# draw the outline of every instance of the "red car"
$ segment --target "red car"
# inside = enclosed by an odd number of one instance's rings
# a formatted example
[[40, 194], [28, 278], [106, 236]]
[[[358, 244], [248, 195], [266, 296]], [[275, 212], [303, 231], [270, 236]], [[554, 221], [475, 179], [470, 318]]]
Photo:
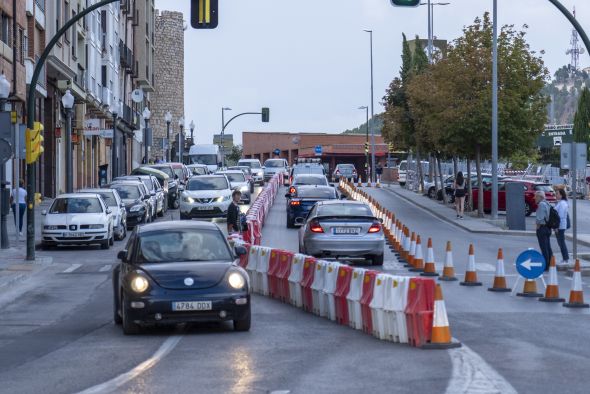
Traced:
[[[523, 180], [518, 180], [506, 179], [498, 182], [498, 211], [506, 211], [506, 197], [505, 186], [507, 182], [517, 182], [522, 184], [524, 188], [525, 206], [525, 215], [530, 216], [538, 208], [534, 198], [535, 191], [541, 191], [545, 192], [546, 201], [552, 204], [556, 203], [556, 195], [551, 185], [546, 183], [541, 183]], [[491, 183], [485, 181], [483, 185], [484, 207], [484, 212], [491, 212]], [[472, 193], [473, 195], [474, 208], [477, 208], [478, 204], [478, 189], [474, 188]]]

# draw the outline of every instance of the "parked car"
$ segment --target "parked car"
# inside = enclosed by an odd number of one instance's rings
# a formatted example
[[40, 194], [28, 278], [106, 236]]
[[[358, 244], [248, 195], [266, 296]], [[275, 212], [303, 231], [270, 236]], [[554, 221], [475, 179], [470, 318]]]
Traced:
[[210, 175], [210, 172], [207, 165], [203, 164], [191, 164], [187, 166], [187, 167], [191, 175], [192, 176]]
[[286, 183], [288, 178], [290, 169], [288, 163], [286, 159], [269, 159], [264, 162], [263, 170], [264, 168], [264, 180], [269, 181], [274, 175], [278, 173], [282, 173], [284, 177], [284, 183]]
[[189, 181], [181, 197], [180, 210], [180, 220], [189, 220], [193, 218], [205, 218], [226, 217], [231, 200], [232, 189], [226, 175], [209, 175], [207, 176], [192, 177]]
[[166, 203], [167, 208], [174, 208], [174, 200], [178, 200], [178, 191], [177, 182], [166, 173], [155, 168], [147, 167], [139, 167], [134, 169], [131, 173], [131, 175], [152, 175], [157, 178], [164, 191], [164, 195]]
[[121, 325], [124, 335], [137, 334], [146, 326], [161, 324], [170, 324], [211, 321], [215, 322], [232, 321], [235, 331], [249, 331], [251, 324], [250, 291], [248, 274], [236, 263], [239, 256], [248, 253], [243, 246], [236, 246], [233, 250], [217, 225], [205, 222], [164, 222], [140, 227], [132, 234], [125, 250], [120, 251], [117, 256], [121, 261], [113, 272], [114, 322]]
[[[136, 181], [138, 180], [144, 183], [151, 197], [155, 196], [156, 204], [156, 215], [162, 217], [167, 210], [167, 206], [164, 191], [156, 177], [152, 175], [130, 175], [128, 176], [117, 177], [114, 181]], [[151, 196], [153, 192], [154, 196]]]
[[304, 185], [299, 186], [289, 186], [289, 192], [285, 196], [287, 199], [286, 222], [287, 228], [294, 228], [296, 224], [303, 224], [304, 220], [314, 205], [319, 201], [330, 200], [334, 200], [338, 198], [335, 188], [330, 186]]
[[[407, 160], [402, 160], [398, 168], [398, 182], [400, 186], [404, 187], [406, 183], [408, 174], [412, 175], [417, 171], [417, 167], [416, 162], [413, 162], [411, 166], [409, 166], [413, 169], [409, 169]], [[430, 162], [426, 161], [421, 161], [423, 174], [428, 174]]]
[[250, 167], [244, 166], [232, 166], [227, 168], [229, 169], [227, 170], [241, 170], [244, 174], [249, 184], [249, 189], [251, 194], [254, 193], [254, 181]]
[[340, 163], [342, 164], [337, 164], [332, 174], [332, 182], [336, 182], [339, 181], [340, 177], [353, 180], [355, 182], [357, 181], [358, 175], [354, 164]]
[[318, 257], [362, 257], [371, 261], [373, 265], [383, 265], [385, 240], [381, 222], [374, 216], [369, 206], [364, 203], [352, 201], [321, 201], [314, 206], [304, 220], [299, 231], [299, 252]]
[[110, 185], [110, 188], [116, 190], [120, 196], [125, 206], [127, 213], [127, 224], [128, 228], [136, 226], [140, 224], [147, 223], [149, 219], [149, 213], [150, 207], [148, 201], [149, 197], [143, 191], [143, 190], [137, 182], [125, 182], [121, 181]]
[[260, 162], [258, 159], [240, 159], [237, 164], [239, 166], [246, 166], [251, 169], [254, 182], [262, 187], [264, 184], [264, 171]]
[[150, 192], [145, 185], [141, 180], [136, 180], [130, 179], [132, 180], [125, 180], [115, 181], [110, 184], [110, 186], [115, 185], [120, 182], [127, 183], [134, 183], [138, 185], [144, 194], [147, 198], [145, 200], [148, 207], [148, 222], [154, 221], [157, 215], [156, 206], [157, 208], [157, 198], [155, 192]]
[[[555, 192], [550, 184], [510, 179], [505, 179], [505, 180], [498, 182], [498, 211], [506, 211], [506, 183], [511, 182], [517, 182], [523, 185], [525, 202], [525, 215], [528, 216], [535, 212], [538, 206], [534, 198], [535, 191], [543, 191], [545, 194], [546, 201], [552, 204], [557, 202]], [[483, 187], [484, 212], [491, 212], [491, 182], [484, 182]], [[474, 188], [472, 193], [473, 205], [477, 209], [479, 199], [478, 198], [478, 188]]]
[[226, 176], [230, 182], [230, 186], [232, 190], [239, 190], [241, 193], [241, 202], [248, 204], [251, 202], [250, 185], [245, 176], [242, 170], [230, 170], [218, 172], [218, 174], [222, 174]]
[[[168, 181], [168, 207], [174, 209], [178, 209], [179, 205], [180, 188], [178, 178], [174, 170], [170, 164], [166, 163], [167, 164], [161, 164], [145, 165], [134, 170], [131, 174], [134, 174], [142, 168], [148, 168], [157, 170], [163, 173], [168, 176], [167, 183]], [[154, 176], [158, 177], [154, 172], [153, 174]]]
[[109, 249], [114, 243], [114, 221], [112, 212], [99, 194], [82, 193], [62, 194], [54, 200], [49, 210], [43, 210], [41, 247], [46, 248], [59, 245], [82, 245], [99, 244], [102, 249]]
[[127, 234], [127, 212], [125, 206], [116, 189], [83, 189], [78, 192], [81, 193], [96, 194], [100, 195], [113, 215], [113, 223], [116, 240], [123, 240]]

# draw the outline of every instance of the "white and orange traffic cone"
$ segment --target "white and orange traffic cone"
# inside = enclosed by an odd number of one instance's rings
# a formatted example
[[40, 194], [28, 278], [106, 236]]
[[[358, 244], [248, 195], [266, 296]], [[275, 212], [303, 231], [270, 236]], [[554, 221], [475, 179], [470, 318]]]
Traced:
[[516, 294], [517, 296], [524, 297], [542, 297], [543, 295], [537, 292], [537, 284], [535, 279], [525, 279], [523, 289], [523, 291]]
[[413, 232], [411, 233], [410, 242], [410, 248], [409, 248], [407, 260], [406, 267], [413, 267], [413, 264], [416, 247], [416, 242], [415, 233]]
[[439, 280], [444, 281], [456, 281], [458, 280], [455, 274], [454, 266], [453, 262], [452, 247], [451, 241], [448, 241], [446, 247], [446, 252], [442, 275], [439, 278]]
[[420, 235], [417, 235], [416, 240], [415, 254], [413, 260], [413, 267], [408, 271], [415, 272], [421, 272], [425, 269], [424, 268], [423, 249], [421, 243], [421, 239]]
[[432, 243], [432, 239], [430, 238], [428, 239], [427, 248], [427, 257], [423, 272], [419, 275], [424, 276], [433, 277], [438, 275], [435, 264], [434, 253]]
[[546, 287], [545, 296], [539, 299], [539, 301], [548, 302], [565, 302], [565, 299], [560, 297], [559, 290], [558, 282], [556, 265], [554, 256], [552, 256], [550, 262], [548, 283]]
[[433, 321], [430, 341], [422, 346], [423, 349], [443, 349], [456, 348], [461, 346], [460, 342], [453, 341], [452, 337], [445, 304], [442, 293], [442, 289], [440, 284], [436, 284], [434, 302]]
[[576, 260], [574, 268], [573, 276], [572, 285], [568, 302], [564, 303], [563, 302], [563, 306], [573, 308], [588, 308], [589, 304], [584, 303], [584, 296], [582, 286], [582, 280], [581, 273], [580, 264], [579, 260]]
[[489, 291], [496, 292], [509, 292], [512, 290], [507, 287], [504, 266], [503, 250], [500, 248], [498, 250], [496, 270], [493, 285], [492, 287], [488, 288]]
[[465, 286], [480, 286], [483, 284], [478, 281], [475, 263], [475, 259], [474, 248], [473, 244], [470, 244], [469, 249], [469, 258], [467, 268], [463, 282], [460, 282], [460, 285]]

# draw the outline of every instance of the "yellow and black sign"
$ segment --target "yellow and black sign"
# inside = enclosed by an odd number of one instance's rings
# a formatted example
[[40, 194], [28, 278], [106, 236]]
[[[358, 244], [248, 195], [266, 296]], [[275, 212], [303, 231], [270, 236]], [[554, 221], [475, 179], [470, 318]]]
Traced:
[[44, 127], [40, 122], [35, 122], [33, 130], [27, 128], [25, 137], [26, 143], [26, 164], [32, 164], [36, 162], [44, 151], [43, 143], [44, 139], [43, 135]]
[[215, 29], [218, 25], [218, 0], [191, 0], [191, 26], [196, 29]]

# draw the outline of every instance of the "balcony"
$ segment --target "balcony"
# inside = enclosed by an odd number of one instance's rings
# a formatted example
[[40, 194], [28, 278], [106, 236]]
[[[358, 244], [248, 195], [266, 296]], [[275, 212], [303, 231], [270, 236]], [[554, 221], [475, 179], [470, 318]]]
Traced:
[[131, 129], [138, 130], [140, 129], [140, 115], [130, 107], [128, 105], [124, 104], [123, 105], [123, 116], [122, 118], [123, 122], [127, 124]]
[[107, 107], [110, 108], [112, 103], [112, 94], [111, 90], [105, 87], [102, 87], [102, 103], [103, 107]]
[[135, 62], [133, 51], [120, 39], [119, 45], [120, 61], [121, 67], [125, 69], [127, 74], [131, 74], [134, 72]]

